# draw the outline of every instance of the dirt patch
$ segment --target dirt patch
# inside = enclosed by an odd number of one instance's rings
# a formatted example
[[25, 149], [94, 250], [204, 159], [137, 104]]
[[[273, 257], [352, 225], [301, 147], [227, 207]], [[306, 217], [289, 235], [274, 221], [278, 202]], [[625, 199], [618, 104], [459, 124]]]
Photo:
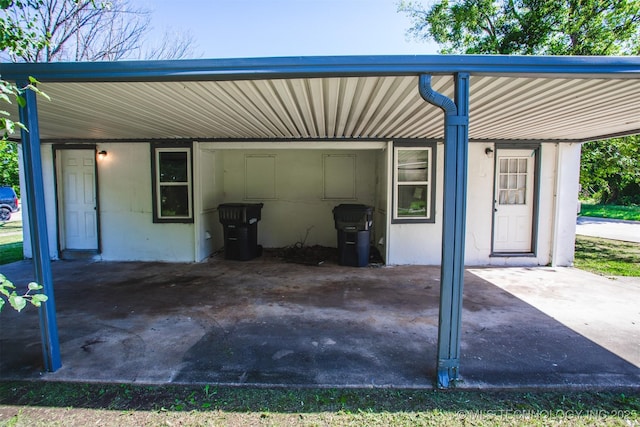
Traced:
[[[289, 247], [264, 250], [263, 256], [279, 258], [284, 262], [312, 266], [318, 266], [327, 263], [338, 264], [338, 249], [334, 248], [317, 245], [311, 246], [305, 246], [301, 244], [297, 244]], [[382, 266], [384, 263], [380, 253], [374, 246], [370, 246], [369, 266]]]

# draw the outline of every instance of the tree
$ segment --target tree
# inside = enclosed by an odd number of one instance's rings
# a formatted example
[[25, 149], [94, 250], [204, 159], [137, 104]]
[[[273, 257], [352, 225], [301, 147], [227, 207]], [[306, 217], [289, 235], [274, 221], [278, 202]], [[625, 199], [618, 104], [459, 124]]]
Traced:
[[441, 53], [486, 54], [571, 55], [604, 55], [637, 54], [640, 50], [640, 0], [443, 0], [436, 1], [427, 8], [416, 2], [402, 0], [397, 9], [412, 18], [412, 26], [408, 32], [418, 39], [434, 40], [442, 46]]
[[17, 183], [19, 183], [18, 159], [17, 148], [17, 143], [5, 140], [0, 140], [0, 185], [6, 185], [11, 186], [18, 190]]
[[[17, 21], [9, 12], [15, 8], [35, 10], [42, 5], [42, 0], [0, 0], [0, 23], [0, 51], [12, 54], [22, 54], [30, 49], [43, 47], [47, 42], [46, 37], [39, 36], [35, 30], [35, 21], [31, 20], [23, 21]], [[8, 136], [18, 128], [25, 128], [20, 122], [12, 120], [8, 112], [0, 107], [0, 126], [2, 130], [0, 141], [3, 145], [0, 148], [0, 165], [11, 170], [17, 169], [17, 154], [11, 145], [5, 144]], [[23, 96], [24, 90], [32, 90], [39, 92], [35, 85], [37, 81], [31, 77], [30, 83], [24, 87], [20, 87], [13, 83], [0, 79], [0, 103], [12, 103], [12, 99], [20, 105], [26, 104]], [[15, 177], [12, 173], [8, 172], [6, 178]], [[18, 184], [14, 183], [7, 182], [7, 184]], [[3, 182], [5, 177], [3, 171]]]
[[627, 137], [611, 139], [606, 141], [595, 141], [584, 144], [581, 162], [581, 173], [580, 180], [583, 197], [594, 198], [600, 203], [640, 204], [640, 135]]
[[[47, 42], [43, 39], [38, 37], [32, 26], [32, 22], [17, 22], [7, 15], [0, 15], [0, 50], [12, 52], [23, 52], [35, 46], [40, 46]], [[34, 282], [29, 283], [25, 292], [18, 294], [15, 285], [0, 273], [0, 312], [7, 301], [16, 311], [20, 311], [29, 303], [37, 307], [48, 300], [47, 295], [32, 292], [42, 290], [42, 286]], [[0, 125], [4, 129], [0, 138], [0, 166], [2, 170], [2, 181], [17, 179], [17, 148], [15, 144], [7, 141], [7, 135], [17, 127], [24, 128], [22, 124], [8, 118], [8, 113], [0, 108]], [[24, 106], [23, 94], [25, 90], [34, 90], [39, 92], [35, 86], [36, 82], [34, 78], [26, 87], [20, 87], [12, 83], [0, 79], [0, 102], [11, 103], [12, 98], [20, 104]], [[40, 0], [0, 0], [0, 10], [6, 11], [12, 7], [25, 8], [36, 8], [41, 4]]]
[[[607, 55], [640, 54], [640, 0], [436, 0], [427, 8], [416, 2], [403, 0], [399, 5], [398, 10], [410, 16], [413, 24], [409, 31], [415, 38], [435, 41], [442, 46], [441, 53], [486, 54], [568, 55]], [[640, 203], [640, 153], [639, 149], [640, 137], [636, 136], [583, 144], [581, 163], [581, 182], [584, 194], [597, 197], [603, 203]]]
[[[150, 11], [132, 6], [131, 0], [0, 0], [0, 58], [6, 60], [32, 62], [117, 60], [124, 59], [175, 59], [191, 56], [194, 43], [191, 34], [182, 32], [171, 34], [167, 31], [162, 39], [154, 43], [146, 42], [144, 37], [150, 32]], [[0, 164], [2, 168], [0, 175], [3, 184], [18, 188], [17, 157], [14, 144], [6, 141], [7, 137], [22, 127], [21, 123], [11, 118], [6, 110], [0, 108], [0, 126], [3, 130], [0, 140]], [[0, 101], [24, 104], [23, 91], [29, 89], [37, 91], [35, 80], [24, 88], [0, 79]]]
[[[8, 12], [11, 8], [36, 9], [42, 4], [41, 0], [0, 0], [0, 10], [4, 12], [0, 17], [0, 51], [21, 54], [33, 48], [39, 48], [47, 44], [46, 38], [39, 36], [35, 30], [34, 21], [16, 21]], [[17, 144], [7, 140], [8, 136], [19, 128], [25, 129], [19, 121], [12, 120], [8, 112], [0, 106], [0, 126], [3, 130], [0, 134], [0, 184], [9, 185], [19, 190]], [[25, 90], [33, 90], [46, 96], [35, 87], [37, 81], [31, 77], [30, 83], [23, 87], [18, 86], [13, 83], [0, 79], [0, 103], [12, 103], [12, 99], [20, 105], [26, 104], [23, 95]]]
[[131, 0], [112, 0], [108, 1], [86, 0], [38, 0], [38, 7], [12, 7], [6, 15], [23, 31], [28, 30], [45, 43], [32, 43], [26, 48], [12, 51], [9, 56], [14, 61], [37, 62], [68, 61], [114, 61], [124, 59], [178, 59], [192, 55], [193, 38], [188, 32], [170, 36], [166, 34], [163, 40], [155, 47], [145, 37], [151, 29], [150, 24], [151, 11], [133, 6]]
[[46, 37], [38, 35], [35, 29], [35, 22], [31, 20], [18, 21], [10, 13], [14, 8], [35, 10], [42, 4], [42, 0], [0, 0], [0, 10], [3, 12], [0, 15], [0, 47], [2, 51], [6, 50], [13, 53], [20, 54], [35, 47], [40, 48], [46, 44]]

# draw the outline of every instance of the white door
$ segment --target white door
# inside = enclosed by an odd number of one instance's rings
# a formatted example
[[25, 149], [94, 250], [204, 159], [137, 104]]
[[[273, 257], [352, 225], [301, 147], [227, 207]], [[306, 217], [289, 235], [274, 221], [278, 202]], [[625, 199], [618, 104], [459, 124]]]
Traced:
[[494, 211], [493, 251], [498, 253], [502, 252], [511, 253], [528, 253], [532, 251], [533, 210], [535, 150], [515, 150], [497, 149], [496, 156]]
[[95, 150], [64, 149], [59, 151], [60, 159], [62, 183], [61, 188], [62, 203], [61, 212], [63, 216], [61, 223], [63, 242], [62, 249], [79, 250], [98, 250], [97, 224], [95, 166]]

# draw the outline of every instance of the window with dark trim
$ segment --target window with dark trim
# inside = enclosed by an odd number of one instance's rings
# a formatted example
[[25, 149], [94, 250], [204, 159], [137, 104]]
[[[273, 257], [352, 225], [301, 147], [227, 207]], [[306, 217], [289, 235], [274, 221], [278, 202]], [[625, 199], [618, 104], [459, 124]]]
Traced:
[[192, 181], [192, 170], [191, 149], [190, 145], [170, 145], [154, 144], [152, 148], [153, 192], [153, 204], [154, 222], [193, 222]]
[[434, 207], [435, 153], [435, 144], [413, 145], [395, 144], [394, 151], [393, 180], [394, 184], [393, 193], [393, 213], [392, 222], [398, 223], [407, 222], [434, 222]]

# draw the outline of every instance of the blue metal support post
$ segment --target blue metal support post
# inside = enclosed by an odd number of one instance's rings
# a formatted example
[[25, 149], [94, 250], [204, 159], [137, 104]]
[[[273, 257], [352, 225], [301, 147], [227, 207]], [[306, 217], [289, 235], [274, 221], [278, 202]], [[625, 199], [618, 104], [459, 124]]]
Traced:
[[431, 75], [421, 75], [419, 81], [420, 93], [426, 101], [441, 108], [445, 114], [444, 149], [444, 185], [441, 277], [437, 363], [437, 384], [439, 388], [449, 388], [450, 382], [458, 379], [460, 360], [461, 318], [464, 269], [465, 233], [467, 185], [469, 99], [469, 73], [455, 73], [455, 102], [431, 88]]
[[[19, 108], [20, 121], [29, 129], [21, 132], [22, 141], [25, 184], [27, 203], [35, 276], [35, 281], [44, 287], [43, 292], [49, 299], [40, 306], [40, 323], [43, 351], [44, 367], [46, 371], [53, 372], [61, 367], [61, 362], [52, 275], [47, 228], [40, 140], [37, 110], [36, 93], [31, 90], [25, 90], [23, 95], [26, 101], [26, 105]], [[18, 82], [24, 87], [28, 83]]]

